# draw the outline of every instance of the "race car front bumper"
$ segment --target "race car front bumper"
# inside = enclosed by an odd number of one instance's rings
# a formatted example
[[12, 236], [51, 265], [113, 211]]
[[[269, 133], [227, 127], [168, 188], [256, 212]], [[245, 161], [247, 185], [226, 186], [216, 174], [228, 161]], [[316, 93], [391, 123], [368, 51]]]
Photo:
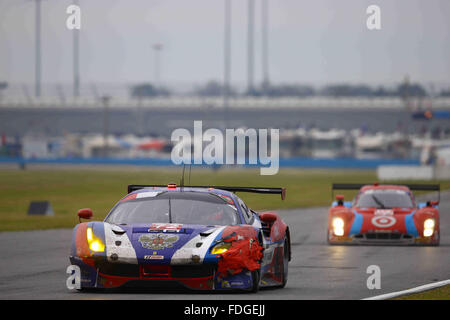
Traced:
[[410, 234], [405, 234], [394, 232], [376, 232], [362, 233], [356, 234], [349, 236], [336, 236], [330, 232], [328, 239], [329, 244], [335, 244], [372, 245], [434, 245], [439, 244], [439, 237], [437, 233], [431, 237], [416, 237]]
[[238, 274], [226, 276], [221, 276], [217, 274], [217, 264], [177, 265], [139, 264], [115, 263], [111, 263], [107, 261], [97, 261], [87, 264], [82, 260], [77, 257], [71, 257], [71, 263], [79, 266], [81, 270], [81, 283], [83, 288], [108, 288], [131, 287], [164, 288], [183, 288], [197, 290], [227, 290], [231, 289], [244, 290], [248, 290], [252, 288], [253, 282], [251, 272], [245, 271]]

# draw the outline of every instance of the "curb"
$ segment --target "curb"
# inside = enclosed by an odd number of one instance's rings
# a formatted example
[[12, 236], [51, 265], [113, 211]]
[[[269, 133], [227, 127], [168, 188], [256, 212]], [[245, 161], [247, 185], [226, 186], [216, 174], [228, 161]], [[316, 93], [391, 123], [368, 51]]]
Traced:
[[429, 290], [450, 284], [450, 279], [446, 280], [445, 280], [428, 284], [413, 288], [401, 291], [394, 292], [376, 296], [362, 299], [363, 300], [382, 300], [389, 299], [400, 296], [414, 294], [412, 293], [417, 293]]

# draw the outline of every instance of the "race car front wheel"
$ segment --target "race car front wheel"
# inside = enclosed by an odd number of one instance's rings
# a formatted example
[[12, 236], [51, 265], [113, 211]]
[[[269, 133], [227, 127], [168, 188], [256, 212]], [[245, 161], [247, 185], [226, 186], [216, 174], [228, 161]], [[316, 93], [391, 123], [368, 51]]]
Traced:
[[259, 291], [260, 277], [260, 271], [259, 269], [257, 270], [251, 271], [252, 279], [252, 286], [250, 290], [250, 292], [255, 293]]
[[289, 253], [289, 244], [287, 240], [288, 239], [285, 239], [283, 249], [283, 255], [282, 278], [282, 283], [280, 287], [282, 288], [286, 286], [288, 278], [288, 273]]

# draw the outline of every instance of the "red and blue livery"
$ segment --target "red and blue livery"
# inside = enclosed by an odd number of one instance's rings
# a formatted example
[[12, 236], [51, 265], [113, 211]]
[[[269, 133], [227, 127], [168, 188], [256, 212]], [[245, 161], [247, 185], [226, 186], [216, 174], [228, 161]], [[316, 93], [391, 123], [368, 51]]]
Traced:
[[439, 200], [417, 203], [412, 191], [434, 191], [439, 195], [440, 185], [421, 185], [417, 184], [405, 185], [384, 185], [376, 183], [371, 185], [357, 184], [332, 184], [332, 194], [336, 189], [345, 190], [360, 190], [352, 202], [345, 201], [343, 195], [337, 195], [329, 210], [327, 240], [329, 244], [369, 244], [418, 245], [439, 245], [440, 237], [439, 214]]
[[285, 195], [285, 188], [223, 187], [184, 187], [171, 184], [166, 186], [154, 185], [128, 185], [128, 194], [117, 203], [102, 222], [94, 221], [81, 223], [81, 219], [91, 219], [92, 209], [79, 209], [80, 224], [74, 227], [70, 257], [70, 263], [80, 268], [81, 280], [81, 289], [90, 288], [110, 288], [126, 286], [165, 287], [181, 287], [200, 290], [243, 290], [255, 292], [261, 287], [275, 286], [285, 287], [288, 276], [288, 263], [291, 259], [289, 228], [276, 212], [258, 212], [251, 210], [234, 192], [249, 192], [271, 194], [280, 194], [283, 200]]

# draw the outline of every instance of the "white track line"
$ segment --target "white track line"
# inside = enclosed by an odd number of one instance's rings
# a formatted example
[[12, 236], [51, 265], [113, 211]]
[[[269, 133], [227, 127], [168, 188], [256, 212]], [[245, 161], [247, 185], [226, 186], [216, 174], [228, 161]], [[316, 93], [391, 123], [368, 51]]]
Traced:
[[418, 293], [450, 284], [450, 279], [446, 280], [432, 283], [417, 287], [402, 291], [394, 292], [386, 294], [376, 296], [363, 299], [361, 300], [380, 300], [389, 299], [400, 296], [413, 294], [414, 293]]

